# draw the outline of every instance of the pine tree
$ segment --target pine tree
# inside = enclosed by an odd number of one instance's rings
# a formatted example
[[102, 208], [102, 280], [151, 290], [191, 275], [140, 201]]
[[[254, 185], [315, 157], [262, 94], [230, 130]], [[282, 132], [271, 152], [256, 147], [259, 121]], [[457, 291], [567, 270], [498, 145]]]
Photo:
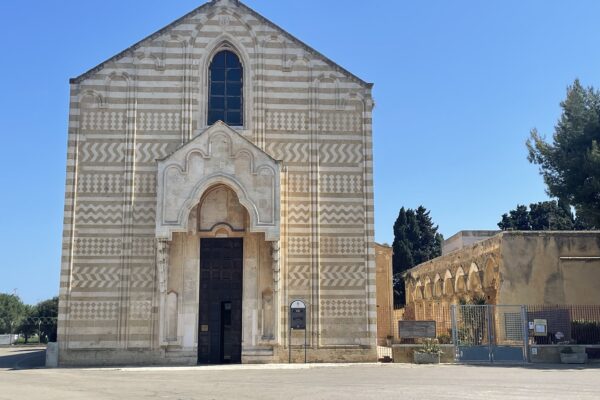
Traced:
[[578, 220], [591, 228], [600, 228], [600, 92], [591, 87], [585, 88], [576, 79], [574, 84], [567, 89], [566, 99], [561, 103], [562, 114], [556, 126], [551, 142], [547, 142], [534, 128], [527, 143], [529, 161], [539, 165], [541, 174], [547, 186], [548, 194], [563, 200], [575, 208]]
[[434, 225], [430, 216], [430, 212], [424, 207], [420, 206], [416, 210], [401, 208], [398, 217], [394, 223], [393, 262], [394, 286], [394, 303], [400, 305], [404, 304], [405, 298], [404, 281], [402, 277], [402, 273], [416, 265], [441, 255], [441, 247], [443, 236], [437, 232], [438, 227]]
[[568, 204], [562, 201], [547, 201], [529, 204], [529, 211], [525, 205], [518, 205], [516, 209], [502, 215], [502, 219], [497, 225], [503, 230], [579, 230], [590, 229], [584, 220], [576, 219]]

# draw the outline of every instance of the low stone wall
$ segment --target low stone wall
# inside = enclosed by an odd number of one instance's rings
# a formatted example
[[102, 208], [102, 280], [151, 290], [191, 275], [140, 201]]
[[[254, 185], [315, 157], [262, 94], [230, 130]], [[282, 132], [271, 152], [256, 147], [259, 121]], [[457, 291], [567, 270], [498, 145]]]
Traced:
[[[560, 350], [566, 346], [564, 345], [549, 345], [535, 346], [536, 345], [529, 347], [529, 362], [534, 363], [561, 363], [560, 354]], [[567, 345], [572, 348], [574, 352], [579, 353], [588, 352], [588, 363], [600, 363], [600, 345]]]
[[16, 342], [18, 338], [18, 335], [3, 334], [1, 335], [0, 336], [0, 346], [8, 346]]
[[[422, 345], [402, 344], [394, 344], [392, 347], [392, 357], [394, 363], [413, 363], [413, 354], [415, 350], [419, 349]], [[441, 350], [442, 349], [443, 353], [440, 358], [441, 363], [455, 363], [455, 350], [454, 345], [440, 345]]]

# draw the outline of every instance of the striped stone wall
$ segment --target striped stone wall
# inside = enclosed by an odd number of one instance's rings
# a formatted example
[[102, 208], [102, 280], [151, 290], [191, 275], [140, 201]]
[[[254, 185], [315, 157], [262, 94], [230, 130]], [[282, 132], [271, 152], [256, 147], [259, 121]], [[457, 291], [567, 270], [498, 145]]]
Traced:
[[282, 340], [287, 336], [287, 306], [291, 299], [304, 299], [309, 306], [310, 345], [315, 349], [339, 346], [374, 346], [376, 329], [374, 236], [373, 227], [372, 107], [371, 86], [349, 73], [242, 4], [232, 0], [218, 0], [206, 4], [72, 81], [71, 85], [60, 303], [59, 343], [65, 361], [70, 350], [146, 350], [160, 357], [157, 339], [157, 291], [155, 253], [156, 160], [167, 156], [206, 128], [207, 70], [212, 54], [226, 42], [239, 54], [244, 67], [245, 126], [238, 132], [276, 159], [283, 161], [281, 248], [282, 284], [280, 322]]

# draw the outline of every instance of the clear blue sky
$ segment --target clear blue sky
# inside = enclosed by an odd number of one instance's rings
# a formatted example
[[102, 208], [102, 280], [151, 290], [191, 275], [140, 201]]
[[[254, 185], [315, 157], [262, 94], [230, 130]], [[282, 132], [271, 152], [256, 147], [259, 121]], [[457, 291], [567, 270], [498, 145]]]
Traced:
[[[463, 229], [495, 229], [500, 215], [518, 204], [545, 200], [544, 186], [536, 167], [527, 163], [524, 143], [532, 127], [550, 135], [560, 112], [559, 104], [567, 86], [578, 76], [584, 85], [600, 86], [600, 1], [564, 1], [534, 0], [459, 1], [269, 0], [249, 0], [245, 3], [363, 79], [375, 83], [374, 95], [376, 102], [374, 120], [376, 239], [381, 242], [392, 242], [392, 226], [400, 207], [426, 206], [445, 237]], [[16, 291], [29, 304], [58, 294], [68, 111], [68, 78], [78, 75], [203, 3], [199, 0], [155, 0], [90, 2], [70, 0], [38, 1], [1, 1], [0, 6], [0, 33], [3, 38], [0, 72], [0, 126], [4, 149], [0, 158], [1, 207], [2, 213], [0, 235], [0, 292]]]

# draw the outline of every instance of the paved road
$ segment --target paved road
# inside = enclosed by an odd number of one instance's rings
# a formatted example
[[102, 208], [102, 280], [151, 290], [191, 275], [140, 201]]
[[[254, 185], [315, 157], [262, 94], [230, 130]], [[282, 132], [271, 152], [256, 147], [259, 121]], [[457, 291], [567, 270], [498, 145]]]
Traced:
[[407, 364], [364, 364], [360, 365], [331, 365], [291, 366], [286, 365], [160, 368], [89, 369], [58, 369], [0, 370], [0, 399], [16, 399], [41, 398], [45, 400], [166, 399], [186, 400], [191, 399], [368, 399], [484, 399], [488, 400], [503, 399], [600, 399], [600, 368], [565, 368], [561, 366], [538, 368], [446, 365], [432, 366], [419, 366]]
[[45, 347], [37, 346], [20, 346], [18, 347], [0, 347], [0, 371], [8, 369], [25, 369], [41, 367], [45, 366]]

